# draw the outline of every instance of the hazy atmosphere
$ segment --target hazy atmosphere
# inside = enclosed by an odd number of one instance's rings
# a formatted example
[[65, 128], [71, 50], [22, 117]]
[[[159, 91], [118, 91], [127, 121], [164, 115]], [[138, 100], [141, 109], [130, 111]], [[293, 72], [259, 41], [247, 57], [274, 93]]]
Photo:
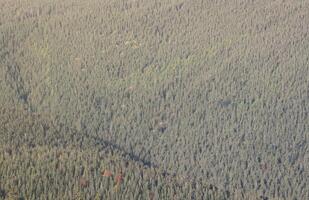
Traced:
[[201, 199], [228, 200], [309, 200], [309, 1], [305, 0], [0, 0], [0, 199], [30, 200], [43, 199], [75, 200], [86, 199], [197, 200]]

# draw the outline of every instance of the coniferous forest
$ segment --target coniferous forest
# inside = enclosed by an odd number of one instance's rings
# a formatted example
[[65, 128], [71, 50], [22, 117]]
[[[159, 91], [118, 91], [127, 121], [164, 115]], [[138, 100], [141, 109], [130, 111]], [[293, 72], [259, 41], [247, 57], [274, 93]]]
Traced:
[[51, 200], [107, 199], [186, 200], [212, 199], [217, 200], [309, 200], [309, 1], [305, 0], [109, 0], [0, 0], [0, 199]]

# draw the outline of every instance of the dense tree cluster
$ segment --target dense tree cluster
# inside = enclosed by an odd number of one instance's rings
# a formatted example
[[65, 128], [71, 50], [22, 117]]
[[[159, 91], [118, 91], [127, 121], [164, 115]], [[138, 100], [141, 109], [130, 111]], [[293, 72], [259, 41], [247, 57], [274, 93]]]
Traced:
[[[234, 199], [262, 198], [305, 199], [309, 196], [308, 182], [309, 164], [308, 149], [309, 123], [308, 119], [309, 103], [309, 35], [309, 3], [302, 1], [277, 1], [171, 0], [162, 1], [132, 0], [101, 1], [97, 0], [60, 1], [36, 0], [15, 2], [6, 0], [0, 0], [0, 199], [15, 194], [28, 199], [48, 198], [53, 199], [61, 197], [72, 198], [75, 194], [81, 198], [160, 199], [171, 199], [172, 195], [177, 199]], [[125, 170], [123, 184], [115, 191], [113, 179], [101, 176], [101, 170], [105, 169], [117, 174], [120, 169]], [[63, 155], [63, 161], [59, 159], [58, 152]], [[179, 177], [188, 177], [181, 181]]]

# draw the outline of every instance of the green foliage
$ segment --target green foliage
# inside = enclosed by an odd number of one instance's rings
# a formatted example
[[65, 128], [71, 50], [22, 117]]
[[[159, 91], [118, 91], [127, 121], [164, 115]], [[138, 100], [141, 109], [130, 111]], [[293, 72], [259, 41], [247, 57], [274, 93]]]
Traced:
[[[40, 0], [18, 1], [0, 0], [0, 198], [53, 199], [254, 199], [262, 198], [305, 199], [308, 195], [308, 141], [309, 127], [308, 115], [309, 61], [308, 14], [309, 4], [303, 1], [231, 1], [227, 2], [204, 0], [168, 0], [164, 1], [132, 0], [101, 1], [97, 0]], [[102, 177], [101, 172], [106, 169], [111, 170], [115, 176], [123, 169], [124, 175], [122, 185], [117, 185], [113, 177]]]

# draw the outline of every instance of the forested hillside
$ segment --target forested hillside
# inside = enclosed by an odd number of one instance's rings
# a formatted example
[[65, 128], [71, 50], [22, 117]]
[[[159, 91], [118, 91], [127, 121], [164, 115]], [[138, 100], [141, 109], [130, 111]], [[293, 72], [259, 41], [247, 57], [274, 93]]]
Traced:
[[154, 0], [0, 0], [0, 199], [234, 199], [309, 199], [309, 117], [309, 1], [277, 0]]

